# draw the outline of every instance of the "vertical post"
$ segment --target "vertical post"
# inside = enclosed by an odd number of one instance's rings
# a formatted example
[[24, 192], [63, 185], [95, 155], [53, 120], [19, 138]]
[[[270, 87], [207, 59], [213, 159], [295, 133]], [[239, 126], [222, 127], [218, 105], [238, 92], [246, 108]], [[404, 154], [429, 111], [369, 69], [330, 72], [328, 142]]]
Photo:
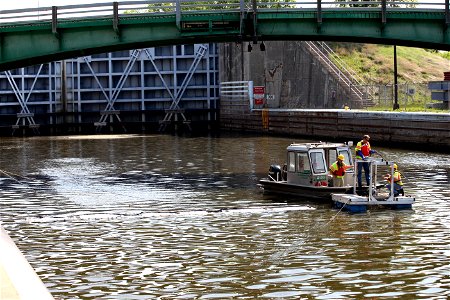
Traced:
[[255, 12], [257, 11], [257, 0], [252, 0], [252, 11]]
[[243, 14], [245, 9], [245, 0], [240, 0], [240, 13]]
[[[66, 62], [67, 61], [63, 60], [61, 62], [61, 100], [60, 100], [63, 105], [62, 106], [63, 112], [65, 116], [67, 113], [67, 87], [66, 83], [67, 79], [66, 72]], [[56, 100], [58, 99], [54, 99], [56, 104]]]
[[354, 169], [353, 186], [353, 194], [356, 195], [357, 195], [357, 182], [358, 168], [357, 168], [359, 163], [361, 163], [357, 160], [359, 159], [355, 159]]
[[382, 26], [384, 27], [386, 23], [386, 0], [382, 0]]
[[447, 98], [448, 110], [450, 110], [450, 85], [448, 82], [447, 84]]
[[450, 9], [449, 4], [450, 6], [449, 2], [450, 2], [449, 0], [445, 0], [445, 22], [446, 28], [450, 22]]
[[52, 32], [58, 39], [57, 25], [57, 6], [52, 6]]
[[116, 34], [120, 33], [119, 32], [118, 26], [119, 24], [118, 6], [118, 2], [113, 2], [113, 29]]
[[3, 60], [4, 46], [5, 48], [4, 44], [3, 35], [0, 35], [0, 60]]
[[181, 29], [181, 7], [180, 0], [176, 0], [176, 7], [175, 5], [176, 13], [176, 25], [179, 30]]
[[390, 164], [390, 171], [391, 175], [390, 180], [390, 195], [389, 200], [393, 200], [394, 198], [394, 171], [393, 164]]
[[322, 15], [321, 4], [321, 0], [317, 0], [317, 22], [319, 26], [319, 28], [322, 23]]
[[258, 40], [257, 33], [257, 0], [252, 0], [253, 19], [253, 44], [257, 44], [257, 38]]
[[244, 43], [242, 43], [240, 48], [241, 52], [241, 57], [240, 55], [241, 59], [241, 81], [244, 81], [244, 60], [245, 62], [244, 55]]
[[396, 45], [394, 45], [394, 101], [393, 110], [399, 109], [398, 98], [398, 91], [397, 72], [397, 54]]
[[[373, 200], [372, 196], [374, 195], [372, 195], [373, 189], [372, 185], [373, 177], [373, 163], [371, 162], [367, 162], [365, 163], [369, 163], [370, 184], [369, 185], [369, 194], [368, 201], [372, 201]], [[365, 175], [366, 177], [366, 174]]]
[[252, 112], [253, 108], [254, 99], [253, 88], [253, 81], [249, 81], [248, 84], [248, 92], [250, 104], [250, 109]]
[[240, 42], [242, 41], [242, 37], [244, 28], [244, 24], [245, 10], [245, 4], [244, 0], [240, 0], [240, 29], [239, 33], [238, 42]]

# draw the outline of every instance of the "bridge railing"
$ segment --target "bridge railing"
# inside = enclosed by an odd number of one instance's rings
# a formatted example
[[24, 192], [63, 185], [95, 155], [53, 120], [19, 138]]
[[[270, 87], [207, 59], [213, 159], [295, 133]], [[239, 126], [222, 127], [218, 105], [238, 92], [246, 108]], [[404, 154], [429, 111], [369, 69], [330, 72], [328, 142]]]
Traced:
[[[98, 3], [52, 7], [40, 7], [0, 11], [0, 23], [34, 22], [38, 21], [47, 22], [52, 20], [55, 16], [59, 19], [80, 19], [94, 17], [110, 17], [115, 14], [119, 16], [139, 14], [174, 14], [181, 15], [187, 13], [203, 12], [202, 13], [223, 11], [239, 12], [256, 10], [261, 12], [274, 10], [281, 11], [287, 10], [289, 11], [308, 10], [325, 11], [328, 9], [350, 9], [359, 10], [361, 9], [379, 11], [383, 8], [383, 1], [327, 1], [313, 0], [295, 1], [291, 2], [287, 1], [256, 1], [254, 6], [253, 0], [238, 0], [218, 1], [206, 0], [202, 1], [190, 0], [157, 0], [145, 1], [139, 0], [137, 1], [126, 1], [103, 3]], [[448, 7], [446, 8], [447, 0], [436, 0], [430, 3], [425, 0], [417, 2], [387, 1], [385, 7], [386, 11], [392, 11], [408, 9], [411, 10], [439, 10], [448, 12]]]
[[[323, 9], [355, 8], [356, 9], [360, 8], [378, 10], [382, 7], [383, 3], [382, 1], [342, 1], [338, 0], [318, 1], [314, 0], [310, 1], [306, 0], [307, 1], [258, 1], [257, 4], [258, 9], [264, 9], [283, 8], [287, 9], [298, 8], [316, 8], [319, 6]], [[445, 10], [445, 0], [438, 0], [431, 2], [424, 0], [416, 2], [396, 1], [386, 0], [386, 9], [391, 10], [410, 8], [418, 8], [422, 10], [424, 8]]]
[[[57, 6], [57, 19], [83, 19], [93, 17], [111, 17], [114, 13], [114, 4], [110, 2], [111, 3], [98, 3], [75, 5]], [[160, 0], [156, 1], [139, 1], [117, 2], [117, 11], [118, 15], [148, 14], [175, 13], [176, 9], [175, 2], [171, 0]], [[36, 8], [32, 8], [0, 11], [0, 22], [5, 23], [30, 22], [41, 21], [51, 21], [54, 14], [54, 7], [40, 7]]]

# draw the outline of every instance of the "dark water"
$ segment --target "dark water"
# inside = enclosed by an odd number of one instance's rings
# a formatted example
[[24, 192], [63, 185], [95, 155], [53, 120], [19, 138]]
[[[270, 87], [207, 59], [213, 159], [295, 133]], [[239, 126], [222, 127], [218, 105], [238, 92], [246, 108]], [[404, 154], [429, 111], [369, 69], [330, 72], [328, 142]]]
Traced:
[[160, 135], [150, 136], [117, 136], [51, 137], [19, 139], [0, 139], [0, 169], [4, 172], [0, 180], [0, 220], [56, 299], [396, 299], [448, 299], [450, 295], [450, 155], [380, 148], [372, 140], [372, 146], [388, 158], [396, 161], [405, 177], [405, 189], [418, 197], [412, 211], [379, 210], [353, 215], [338, 211], [325, 204], [286, 201], [265, 196], [257, 185], [258, 179], [265, 176], [270, 164], [284, 161], [286, 146], [294, 140], [284, 138], [237, 136], [186, 138]]

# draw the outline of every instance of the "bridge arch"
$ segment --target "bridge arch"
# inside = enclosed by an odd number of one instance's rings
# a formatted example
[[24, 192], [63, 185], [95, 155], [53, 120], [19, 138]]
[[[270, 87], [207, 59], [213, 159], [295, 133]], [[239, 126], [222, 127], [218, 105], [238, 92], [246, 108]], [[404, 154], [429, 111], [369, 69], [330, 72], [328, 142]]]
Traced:
[[[108, 4], [93, 4], [4, 11], [0, 12], [0, 70], [6, 70], [45, 62], [120, 50], [142, 48], [165, 45], [218, 42], [229, 42], [281, 40], [309, 40], [355, 42], [409, 46], [446, 50], [450, 50], [449, 9], [448, 0], [427, 6], [417, 3], [412, 8], [410, 4], [402, 4], [391, 7], [387, 1], [371, 2], [372, 7], [347, 7], [345, 2], [308, 1], [304, 7], [287, 2], [277, 2], [276, 6], [253, 1], [233, 0], [219, 4], [208, 0], [197, 4], [180, 0], [170, 0], [158, 2], [137, 1]], [[143, 9], [146, 13], [135, 13]]]

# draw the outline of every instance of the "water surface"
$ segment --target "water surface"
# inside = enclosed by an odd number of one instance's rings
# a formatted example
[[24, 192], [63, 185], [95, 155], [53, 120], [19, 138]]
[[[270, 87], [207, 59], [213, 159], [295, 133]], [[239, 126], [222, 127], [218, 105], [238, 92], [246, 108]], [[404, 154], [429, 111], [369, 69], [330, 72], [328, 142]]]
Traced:
[[40, 276], [55, 298], [62, 299], [393, 299], [449, 299], [450, 292], [450, 154], [378, 148], [374, 140], [371, 145], [389, 159], [396, 161], [405, 177], [405, 190], [418, 197], [412, 211], [377, 210], [353, 215], [333, 209], [329, 205], [264, 195], [256, 183], [265, 176], [271, 163], [284, 163], [286, 147], [293, 138], [258, 137], [234, 135], [230, 136], [186, 138], [166, 135], [119, 135], [103, 136], [41, 137], [18, 139], [1, 138], [0, 218], [5, 228]]

